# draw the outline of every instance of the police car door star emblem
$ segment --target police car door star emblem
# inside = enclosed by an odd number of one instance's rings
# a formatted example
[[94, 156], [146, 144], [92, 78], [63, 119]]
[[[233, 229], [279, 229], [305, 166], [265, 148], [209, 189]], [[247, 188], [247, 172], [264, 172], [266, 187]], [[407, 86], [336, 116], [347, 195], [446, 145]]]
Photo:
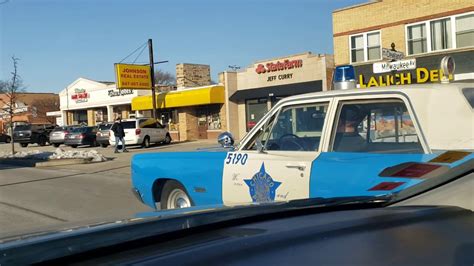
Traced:
[[263, 162], [262, 165], [259, 172], [258, 172], [250, 179], [244, 179], [245, 183], [249, 186], [249, 191], [253, 202], [267, 202], [274, 201], [276, 194], [276, 190], [281, 184], [281, 182], [274, 181], [270, 175], [266, 172], [265, 167]]

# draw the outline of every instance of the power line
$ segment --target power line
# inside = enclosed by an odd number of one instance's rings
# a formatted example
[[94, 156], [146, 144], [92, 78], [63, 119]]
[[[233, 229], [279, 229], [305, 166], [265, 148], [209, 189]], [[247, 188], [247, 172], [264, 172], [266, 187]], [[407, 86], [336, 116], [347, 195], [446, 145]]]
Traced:
[[147, 45], [147, 42], [146, 42], [140, 46], [131, 53], [121, 60], [119, 63], [122, 63], [124, 61], [139, 50], [140, 49]]
[[146, 46], [142, 46], [144, 47], [142, 49], [133, 62], [134, 64], [136, 62], [139, 57], [143, 52], [145, 50]]

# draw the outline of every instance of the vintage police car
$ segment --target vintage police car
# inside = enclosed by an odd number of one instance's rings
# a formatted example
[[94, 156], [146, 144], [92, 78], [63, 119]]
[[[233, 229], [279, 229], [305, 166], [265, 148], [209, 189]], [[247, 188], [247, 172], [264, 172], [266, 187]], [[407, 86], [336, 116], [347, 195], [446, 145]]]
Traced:
[[[320, 197], [325, 198], [351, 196], [371, 196], [398, 192], [421, 182], [447, 167], [453, 167], [473, 158], [474, 142], [474, 83], [457, 83], [453, 84], [441, 84], [393, 86], [382, 88], [339, 90], [313, 93], [289, 97], [278, 102], [241, 141], [235, 149], [224, 151], [206, 151], [138, 154], [133, 157], [131, 166], [133, 190], [141, 201], [153, 208], [159, 205], [163, 209], [220, 204], [231, 205], [258, 202], [282, 201]], [[230, 135], [223, 135], [221, 141], [230, 141]]]

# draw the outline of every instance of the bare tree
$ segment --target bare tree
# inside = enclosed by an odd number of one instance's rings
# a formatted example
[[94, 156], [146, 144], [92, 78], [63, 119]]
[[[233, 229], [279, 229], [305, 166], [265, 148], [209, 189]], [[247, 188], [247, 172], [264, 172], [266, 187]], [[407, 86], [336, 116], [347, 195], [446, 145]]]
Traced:
[[13, 119], [15, 114], [17, 95], [18, 92], [22, 91], [22, 83], [21, 78], [18, 74], [18, 63], [19, 59], [13, 56], [12, 58], [13, 64], [13, 72], [11, 72], [12, 77], [10, 81], [3, 81], [1, 84], [3, 93], [5, 94], [7, 100], [1, 99], [0, 100], [4, 104], [3, 109], [9, 114], [10, 130], [12, 136], [11, 146], [12, 154], [15, 153], [13, 137]]
[[171, 86], [176, 84], [176, 80], [174, 76], [171, 73], [160, 70], [156, 70], [154, 75], [155, 79], [155, 84], [160, 85], [166, 85]]
[[56, 124], [56, 119], [55, 117], [47, 116], [46, 113], [50, 111], [57, 110], [59, 110], [60, 106], [59, 105], [59, 99], [53, 98], [45, 98], [43, 99], [39, 99], [35, 100], [31, 103], [31, 107], [35, 109], [37, 117], [43, 118], [47, 120], [48, 122], [52, 124]]

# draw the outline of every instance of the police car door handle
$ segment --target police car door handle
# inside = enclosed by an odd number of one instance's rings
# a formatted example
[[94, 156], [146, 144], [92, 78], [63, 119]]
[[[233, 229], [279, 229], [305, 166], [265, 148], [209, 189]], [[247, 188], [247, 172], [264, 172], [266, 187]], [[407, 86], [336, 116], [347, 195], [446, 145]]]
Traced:
[[287, 166], [285, 167], [290, 168], [294, 168], [300, 170], [300, 171], [304, 171], [306, 167], [306, 165], [302, 164], [292, 164], [290, 163], [285, 165]]

